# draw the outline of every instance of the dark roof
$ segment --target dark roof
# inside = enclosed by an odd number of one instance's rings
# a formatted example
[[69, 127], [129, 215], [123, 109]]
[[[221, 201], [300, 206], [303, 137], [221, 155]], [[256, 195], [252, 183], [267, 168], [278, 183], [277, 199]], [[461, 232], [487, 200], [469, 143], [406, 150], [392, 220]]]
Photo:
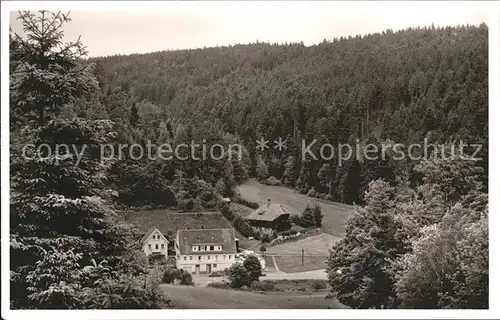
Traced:
[[208, 252], [192, 252], [192, 245], [222, 245], [222, 251], [218, 251], [217, 253], [237, 253], [236, 246], [234, 229], [197, 229], [195, 230], [178, 230], [178, 240], [179, 250], [181, 254], [191, 254], [210, 253]]
[[165, 236], [172, 235], [174, 238], [178, 230], [187, 229], [205, 229], [232, 228], [231, 223], [224, 218], [223, 215], [217, 212], [204, 212], [200, 215], [195, 213], [180, 213], [176, 211], [168, 210], [130, 210], [129, 220], [132, 225], [137, 228], [137, 232], [143, 234], [148, 232], [151, 227], [157, 227], [160, 232]]
[[280, 204], [274, 203], [265, 203], [251, 213], [245, 218], [248, 220], [252, 220], [269, 221], [271, 222], [275, 220], [279, 217], [283, 215], [287, 215], [289, 216], [292, 212], [291, 208]]

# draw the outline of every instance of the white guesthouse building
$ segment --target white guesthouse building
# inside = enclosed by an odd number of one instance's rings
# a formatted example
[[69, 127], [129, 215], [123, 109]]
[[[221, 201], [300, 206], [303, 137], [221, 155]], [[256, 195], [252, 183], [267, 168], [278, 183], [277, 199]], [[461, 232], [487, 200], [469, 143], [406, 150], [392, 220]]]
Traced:
[[151, 227], [142, 239], [143, 250], [147, 257], [152, 254], [163, 254], [167, 259], [168, 255], [168, 245], [169, 241], [167, 239], [156, 227]]
[[235, 238], [235, 234], [233, 229], [198, 229], [194, 230], [177, 230], [175, 246], [176, 256], [176, 267], [192, 273], [208, 273], [216, 271], [221, 271], [231, 266], [235, 261], [237, 250]]

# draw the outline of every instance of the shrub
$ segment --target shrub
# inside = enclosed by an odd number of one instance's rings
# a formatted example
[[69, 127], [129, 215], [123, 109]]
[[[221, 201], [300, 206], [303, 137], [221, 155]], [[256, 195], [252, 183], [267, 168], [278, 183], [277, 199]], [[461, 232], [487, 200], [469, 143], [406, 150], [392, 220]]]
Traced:
[[327, 287], [326, 283], [324, 281], [318, 280], [314, 280], [311, 285], [311, 288], [315, 290], [319, 290], [326, 289]]
[[179, 279], [181, 274], [180, 270], [179, 270], [175, 268], [168, 268], [164, 271], [163, 275], [162, 282], [170, 284], [174, 282], [175, 279]]
[[165, 265], [167, 262], [165, 255], [157, 253], [153, 253], [149, 257], [148, 256], [149, 264], [154, 265]]
[[243, 286], [247, 286], [251, 284], [252, 279], [249, 273], [246, 268], [245, 268], [239, 263], [234, 263], [229, 269], [229, 278], [231, 285], [231, 287], [236, 288], [240, 288]]
[[267, 250], [265, 245], [263, 243], [260, 247], [260, 251], [263, 252], [265, 252]]
[[261, 237], [261, 232], [260, 232], [256, 230], [254, 231], [254, 235], [253, 235], [255, 239], [259, 239], [260, 241]]
[[268, 233], [263, 233], [260, 238], [260, 242], [261, 241], [265, 243], [270, 243], [268, 242], [272, 241], [272, 236]]
[[225, 276], [224, 271], [216, 271], [211, 273], [210, 272], [209, 277], [221, 277]]
[[251, 287], [257, 290], [264, 291], [274, 291], [275, 289], [275, 285], [273, 282], [267, 281], [253, 281]]
[[292, 226], [290, 230], [289, 229], [290, 233], [291, 234], [296, 234], [303, 231], [304, 229], [298, 226]]
[[265, 180], [264, 183], [267, 185], [273, 186], [277, 186], [281, 185], [281, 182], [273, 176], [271, 176]]
[[207, 287], [222, 289], [229, 289], [231, 287], [229, 282], [212, 282], [207, 285]]
[[328, 194], [325, 196], [325, 200], [334, 201], [338, 200], [336, 199], [335, 196]]
[[252, 280], [258, 280], [259, 278], [262, 274], [262, 268], [259, 260], [256, 256], [252, 255], [250, 255], [244, 260], [243, 265], [243, 267], [247, 270]]
[[188, 272], [182, 272], [180, 275], [180, 284], [185, 285], [192, 285], [194, 284], [192, 279], [192, 275]]
[[301, 225], [301, 223], [300, 216], [295, 214], [290, 217], [291, 222], [296, 225]]

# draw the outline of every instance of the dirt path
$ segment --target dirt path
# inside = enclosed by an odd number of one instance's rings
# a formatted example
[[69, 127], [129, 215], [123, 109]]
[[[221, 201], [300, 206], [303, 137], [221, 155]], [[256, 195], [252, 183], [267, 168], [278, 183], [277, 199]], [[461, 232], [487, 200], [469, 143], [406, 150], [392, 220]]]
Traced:
[[275, 270], [277, 271], [275, 272], [280, 272], [281, 274], [281, 271], [278, 266], [276, 262], [275, 256], [271, 256]]

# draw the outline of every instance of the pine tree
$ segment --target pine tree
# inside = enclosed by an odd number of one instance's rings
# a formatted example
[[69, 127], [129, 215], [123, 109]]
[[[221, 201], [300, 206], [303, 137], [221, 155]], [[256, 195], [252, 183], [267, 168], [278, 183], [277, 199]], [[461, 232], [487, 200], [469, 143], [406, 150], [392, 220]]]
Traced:
[[130, 116], [130, 122], [131, 126], [135, 128], [137, 125], [139, 121], [139, 116], [137, 108], [135, 104], [131, 107]]
[[[125, 247], [125, 240], [123, 231], [110, 221], [112, 213], [100, 197], [106, 163], [99, 158], [100, 144], [107, 142], [112, 123], [104, 121], [88, 122], [79, 118], [71, 121], [61, 120], [52, 120], [45, 126], [33, 132], [36, 142], [28, 157], [24, 157], [20, 154], [13, 154], [12, 170], [11, 229], [12, 278], [11, 283], [13, 305], [18, 307], [57, 308], [73, 308], [79, 306], [76, 294], [85, 278], [80, 267], [90, 264], [92, 259], [96, 261], [107, 260], [111, 265], [116, 264]], [[56, 151], [56, 145], [67, 145], [72, 147], [57, 154], [36, 155], [32, 152], [41, 144], [46, 144]], [[79, 162], [76, 150], [81, 151], [85, 144], [85, 151]]]
[[[50, 14], [46, 11], [40, 11], [36, 14], [28, 11], [20, 12], [18, 18], [22, 23], [26, 38], [14, 33], [13, 37], [17, 45], [14, 57], [18, 62], [11, 75], [11, 103], [12, 109], [11, 116], [13, 124], [37, 119], [39, 125], [45, 124], [48, 116], [57, 115], [63, 105], [73, 103], [79, 96], [96, 93], [98, 89], [98, 81], [79, 64], [79, 59], [87, 53], [79, 38], [76, 42], [63, 43], [64, 32], [62, 28], [65, 23], [71, 21], [66, 13], [59, 12]], [[46, 92], [52, 92], [48, 96]]]
[[268, 167], [264, 160], [262, 156], [258, 156], [257, 159], [256, 174], [258, 179], [263, 180], [264, 180], [269, 176]]
[[316, 225], [316, 219], [312, 208], [311, 208], [308, 203], [304, 211], [300, 217], [301, 226], [306, 227], [311, 227]]
[[322, 213], [321, 208], [318, 203], [314, 205], [313, 212], [315, 222], [315, 226], [319, 228], [320, 227], [322, 226], [322, 221], [323, 217]]
[[387, 308], [397, 305], [396, 296], [393, 290], [393, 274], [390, 267], [393, 260], [406, 251], [404, 245], [394, 238], [399, 228], [399, 223], [395, 218], [394, 209], [395, 188], [382, 180], [378, 180], [371, 183], [365, 200], [366, 204], [364, 208], [357, 207], [347, 222], [346, 235], [341, 241], [334, 245], [328, 260], [328, 275], [334, 292], [342, 303], [355, 308]]

